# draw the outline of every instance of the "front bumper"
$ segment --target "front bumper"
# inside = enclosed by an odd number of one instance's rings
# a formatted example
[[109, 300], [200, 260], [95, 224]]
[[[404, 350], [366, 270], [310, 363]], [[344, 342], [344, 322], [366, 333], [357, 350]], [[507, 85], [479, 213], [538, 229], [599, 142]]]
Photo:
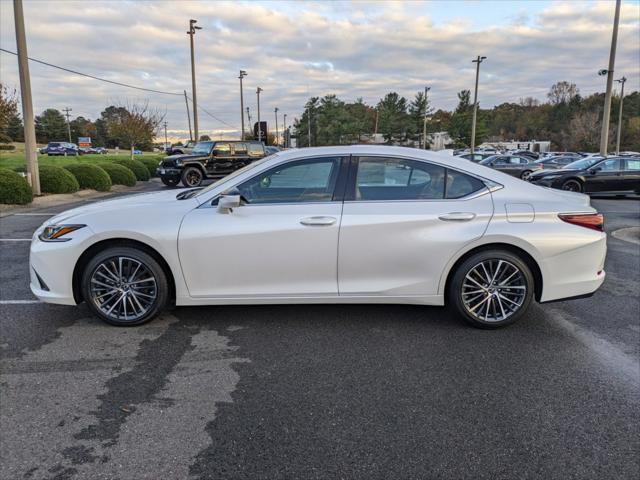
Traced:
[[156, 173], [159, 177], [164, 178], [180, 178], [182, 173], [182, 169], [162, 167], [163, 166], [156, 168]]

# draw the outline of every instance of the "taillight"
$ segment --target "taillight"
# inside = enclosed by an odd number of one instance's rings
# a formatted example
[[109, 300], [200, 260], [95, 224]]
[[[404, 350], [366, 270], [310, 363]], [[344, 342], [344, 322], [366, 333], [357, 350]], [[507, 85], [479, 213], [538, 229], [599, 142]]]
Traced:
[[559, 218], [565, 222], [599, 231], [604, 231], [604, 218], [602, 214], [598, 213], [594, 213], [592, 214], [559, 214]]

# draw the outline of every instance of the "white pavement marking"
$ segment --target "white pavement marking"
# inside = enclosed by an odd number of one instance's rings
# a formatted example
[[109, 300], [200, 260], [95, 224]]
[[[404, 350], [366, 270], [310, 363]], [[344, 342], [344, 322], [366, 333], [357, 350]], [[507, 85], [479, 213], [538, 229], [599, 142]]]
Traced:
[[16, 213], [11, 215], [15, 216], [51, 216], [58, 215], [55, 213]]
[[0, 304], [5, 304], [9, 305], [18, 304], [32, 304], [41, 303], [41, 301], [37, 299], [32, 299], [34, 300], [0, 300]]
[[27, 239], [1, 239], [0, 237], [0, 242], [31, 242], [32, 240], [31, 238]]

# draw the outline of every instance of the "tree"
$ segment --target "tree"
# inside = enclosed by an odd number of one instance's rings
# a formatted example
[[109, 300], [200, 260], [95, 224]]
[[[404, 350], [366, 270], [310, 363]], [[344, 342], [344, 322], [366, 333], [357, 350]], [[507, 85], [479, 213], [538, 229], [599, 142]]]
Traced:
[[64, 141], [68, 140], [68, 136], [66, 120], [62, 113], [56, 109], [50, 108], [44, 111], [39, 115], [35, 117], [35, 129], [37, 141], [41, 143], [47, 143], [51, 141]]
[[[463, 90], [458, 93], [459, 103], [452, 115], [449, 129], [449, 133], [457, 147], [466, 147], [470, 145], [473, 111], [473, 106], [470, 102], [470, 90]], [[478, 146], [487, 134], [487, 130], [484, 120], [484, 112], [478, 108], [476, 123], [476, 134], [475, 142]]]
[[579, 90], [576, 85], [576, 84], [565, 81], [560, 81], [553, 85], [547, 95], [547, 96], [551, 103], [556, 105], [563, 103], [568, 103], [575, 97], [579, 94]]
[[78, 137], [90, 137], [92, 140], [92, 144], [99, 145], [95, 141], [97, 136], [97, 132], [96, 125], [92, 121], [81, 116], [80, 116], [75, 119], [70, 121], [71, 136], [73, 142], [78, 143]]
[[208, 135], [201, 135], [199, 141], [211, 141], [211, 137]]
[[402, 143], [407, 140], [407, 133], [409, 125], [409, 118], [407, 114], [407, 101], [404, 97], [400, 97], [396, 92], [391, 92], [378, 102], [377, 108], [379, 116], [378, 125], [378, 130], [383, 136], [387, 144]]
[[9, 134], [9, 127], [13, 118], [17, 116], [17, 98], [15, 90], [11, 91], [0, 82], [0, 142], [7, 143], [15, 139]]
[[109, 115], [107, 122], [109, 134], [119, 139], [126, 147], [130, 148], [131, 158], [133, 158], [135, 147], [146, 149], [151, 148], [157, 128], [164, 119], [164, 115], [155, 109], [149, 108], [148, 102], [141, 104], [128, 102], [124, 105], [119, 105], [113, 115]]
[[422, 136], [425, 116], [431, 115], [432, 109], [428, 103], [428, 97], [420, 90], [415, 96], [409, 107], [410, 122], [409, 127], [409, 133], [414, 139], [423, 141]]
[[586, 111], [577, 114], [571, 121], [569, 127], [571, 134], [571, 148], [581, 151], [597, 151], [599, 147], [601, 129], [600, 116], [598, 112]]

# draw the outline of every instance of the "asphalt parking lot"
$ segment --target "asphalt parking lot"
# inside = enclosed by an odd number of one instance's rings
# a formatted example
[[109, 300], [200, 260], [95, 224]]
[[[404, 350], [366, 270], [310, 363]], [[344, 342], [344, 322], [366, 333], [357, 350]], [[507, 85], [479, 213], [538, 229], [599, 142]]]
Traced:
[[[28, 286], [28, 240], [41, 221], [71, 205], [0, 218], [0, 479], [367, 478], [485, 478], [632, 479], [640, 476], [640, 245], [609, 236], [606, 284], [590, 299], [533, 306], [527, 318], [504, 330], [482, 331], [466, 327], [442, 308], [374, 305], [326, 306], [252, 306], [176, 308], [152, 323], [136, 328], [114, 328], [92, 318], [86, 308], [45, 305], [34, 301]], [[605, 214], [607, 232], [640, 224], [639, 199], [593, 199], [593, 205]]]

